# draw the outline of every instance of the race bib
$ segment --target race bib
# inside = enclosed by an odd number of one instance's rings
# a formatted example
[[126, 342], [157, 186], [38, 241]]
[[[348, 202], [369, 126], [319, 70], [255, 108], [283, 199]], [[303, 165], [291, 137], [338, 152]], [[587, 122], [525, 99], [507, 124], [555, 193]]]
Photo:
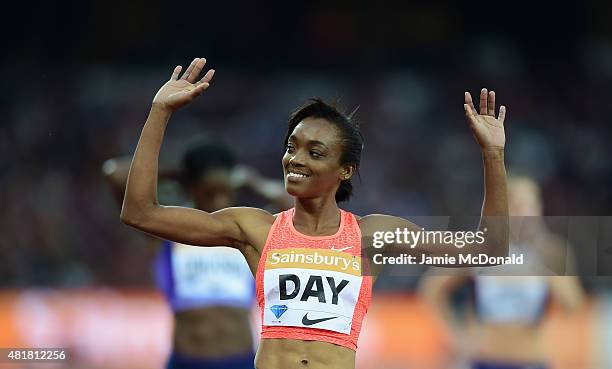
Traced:
[[264, 290], [265, 302], [263, 324], [271, 326], [288, 326], [324, 329], [346, 334], [350, 334], [354, 311], [360, 292], [362, 280], [361, 269], [361, 258], [341, 251], [292, 248], [279, 250], [271, 250], [267, 255], [264, 276]]
[[215, 301], [231, 301], [251, 303], [253, 294], [253, 278], [250, 270], [243, 256], [238, 250], [227, 247], [195, 247], [175, 243], [172, 248], [172, 266], [174, 282], [174, 290], [177, 297], [183, 299], [193, 299]]

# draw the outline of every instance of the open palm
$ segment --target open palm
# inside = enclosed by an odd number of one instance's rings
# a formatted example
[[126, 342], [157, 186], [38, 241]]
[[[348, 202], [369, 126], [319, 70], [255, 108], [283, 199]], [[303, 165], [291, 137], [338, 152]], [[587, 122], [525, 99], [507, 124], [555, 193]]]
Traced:
[[180, 66], [175, 67], [170, 80], [162, 86], [153, 99], [153, 104], [175, 111], [190, 102], [208, 88], [215, 72], [214, 69], [208, 70], [201, 79], [197, 80], [206, 63], [206, 58], [195, 58], [187, 69], [179, 79], [179, 77], [182, 67]]
[[465, 102], [464, 106], [466, 118], [475, 137], [482, 149], [503, 149], [505, 145], [505, 140], [504, 123], [506, 112], [505, 106], [501, 106], [499, 110], [499, 114], [497, 118], [495, 116], [495, 91], [487, 92], [487, 88], [483, 88], [480, 93], [480, 109], [478, 114], [474, 106], [470, 92], [465, 92]]

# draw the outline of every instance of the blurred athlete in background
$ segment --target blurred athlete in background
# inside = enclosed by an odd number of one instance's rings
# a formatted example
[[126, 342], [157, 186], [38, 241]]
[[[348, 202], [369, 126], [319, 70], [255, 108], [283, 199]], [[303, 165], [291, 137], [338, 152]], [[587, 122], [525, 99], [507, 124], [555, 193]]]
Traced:
[[[159, 248], [155, 262], [155, 278], [157, 286], [165, 296], [174, 314], [173, 350], [167, 364], [167, 369], [226, 368], [253, 368], [254, 350], [249, 314], [254, 302], [254, 281], [250, 270], [240, 251], [227, 247], [201, 248], [165, 241], [159, 246], [159, 240], [150, 238]], [[209, 212], [232, 206], [237, 188], [246, 187], [263, 197], [280, 210], [288, 207], [290, 197], [285, 193], [283, 183], [262, 178], [253, 170], [244, 166], [236, 166], [234, 156], [229, 148], [222, 144], [201, 140], [190, 147], [183, 156], [181, 170], [167, 169], [162, 171], [160, 178], [179, 181], [188, 201], [185, 205]], [[103, 171], [118, 203], [122, 204], [131, 158], [127, 157], [108, 159], [103, 166]]]
[[[458, 354], [470, 363], [472, 369], [540, 369], [551, 368], [542, 336], [542, 322], [551, 303], [557, 304], [569, 310], [575, 310], [583, 301], [583, 292], [575, 271], [573, 254], [563, 238], [551, 233], [542, 217], [542, 205], [539, 186], [529, 177], [511, 177], [508, 182], [511, 239], [510, 254], [524, 254], [524, 265], [508, 265], [479, 268], [448, 270], [433, 269], [424, 276], [421, 290], [453, 331]], [[466, 296], [469, 304], [456, 303], [465, 301]]]

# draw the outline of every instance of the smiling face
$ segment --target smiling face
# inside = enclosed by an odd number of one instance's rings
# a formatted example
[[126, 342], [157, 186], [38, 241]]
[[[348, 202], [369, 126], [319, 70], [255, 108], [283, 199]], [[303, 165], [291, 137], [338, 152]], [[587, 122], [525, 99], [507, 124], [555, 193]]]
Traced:
[[288, 138], [286, 151], [282, 159], [286, 191], [295, 197], [308, 198], [322, 197], [328, 194], [333, 198], [342, 180], [349, 179], [354, 168], [350, 165], [341, 165], [342, 147], [337, 129], [325, 119], [312, 117], [305, 119], [298, 124]]

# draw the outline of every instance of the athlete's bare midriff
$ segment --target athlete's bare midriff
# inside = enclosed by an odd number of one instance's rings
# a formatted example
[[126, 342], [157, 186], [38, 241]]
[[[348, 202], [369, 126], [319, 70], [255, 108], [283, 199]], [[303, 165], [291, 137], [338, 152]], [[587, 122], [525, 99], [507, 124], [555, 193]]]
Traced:
[[210, 307], [206, 308], [194, 309], [179, 312], [175, 314], [175, 328], [173, 338], [175, 352], [193, 357], [206, 358], [218, 358], [245, 354], [253, 351], [253, 343], [249, 320], [249, 310], [241, 308], [225, 307]]
[[262, 339], [256, 356], [255, 365], [256, 369], [327, 369], [331, 368], [338, 369], [354, 369], [355, 365], [355, 351], [345, 347], [325, 342], [315, 341], [308, 341], [289, 339]]

